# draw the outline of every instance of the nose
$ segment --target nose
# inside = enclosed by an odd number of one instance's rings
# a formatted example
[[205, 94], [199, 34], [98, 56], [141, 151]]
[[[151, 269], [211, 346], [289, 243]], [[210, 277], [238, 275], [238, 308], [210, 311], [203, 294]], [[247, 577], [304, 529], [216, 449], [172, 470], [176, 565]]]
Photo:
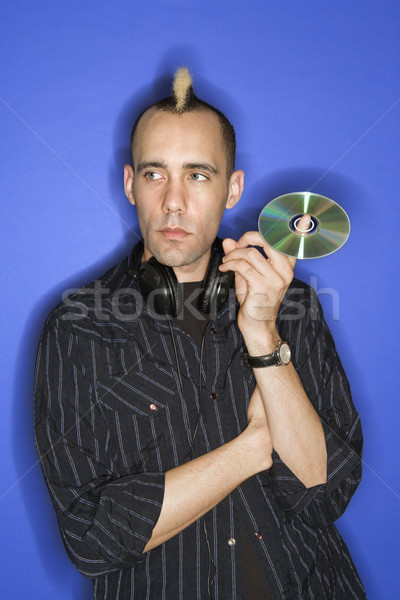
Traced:
[[184, 183], [178, 179], [171, 178], [168, 183], [168, 184], [164, 189], [164, 196], [163, 200], [162, 209], [164, 213], [182, 213], [186, 212], [187, 204], [186, 189], [185, 191]]

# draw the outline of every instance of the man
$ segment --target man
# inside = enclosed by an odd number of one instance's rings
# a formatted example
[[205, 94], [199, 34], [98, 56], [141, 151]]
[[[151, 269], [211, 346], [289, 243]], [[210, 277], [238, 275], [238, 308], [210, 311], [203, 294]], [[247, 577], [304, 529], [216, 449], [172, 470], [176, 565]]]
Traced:
[[[247, 232], [237, 241], [225, 239], [222, 250], [215, 240], [223, 212], [239, 202], [244, 182], [244, 172], [234, 169], [234, 131], [224, 115], [194, 96], [189, 72], [181, 69], [176, 76], [173, 95], [146, 110], [137, 120], [131, 137], [133, 165], [124, 167], [125, 193], [136, 209], [143, 241], [127, 259], [105, 274], [94, 292], [80, 291], [51, 311], [43, 330], [37, 357], [35, 426], [38, 450], [67, 551], [76, 568], [93, 579], [94, 599], [214, 599], [365, 598], [364, 590], [346, 547], [332, 522], [343, 513], [360, 480], [362, 438], [359, 418], [352, 403], [347, 381], [314, 291], [293, 277], [294, 261], [269, 248], [257, 232]], [[229, 290], [230, 273], [234, 271], [237, 302], [233, 307]]]

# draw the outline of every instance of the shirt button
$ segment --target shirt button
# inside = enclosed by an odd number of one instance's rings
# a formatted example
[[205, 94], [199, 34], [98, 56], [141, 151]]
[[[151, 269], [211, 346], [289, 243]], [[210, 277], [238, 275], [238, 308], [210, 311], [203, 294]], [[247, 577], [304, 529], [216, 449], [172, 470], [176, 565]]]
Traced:
[[260, 532], [256, 531], [255, 533], [254, 531], [254, 536], [255, 536], [257, 540], [261, 540], [263, 536], [262, 535]]
[[153, 410], [153, 412], [158, 410], [157, 404], [156, 406], [153, 402], [149, 407], [152, 412]]
[[216, 400], [218, 396], [217, 393], [213, 392], [210, 395], [211, 399]]
[[229, 538], [228, 541], [228, 545], [233, 546], [237, 543], [236, 542], [235, 538]]
[[210, 330], [210, 331], [212, 334], [216, 334], [217, 332], [216, 328], [212, 327]]

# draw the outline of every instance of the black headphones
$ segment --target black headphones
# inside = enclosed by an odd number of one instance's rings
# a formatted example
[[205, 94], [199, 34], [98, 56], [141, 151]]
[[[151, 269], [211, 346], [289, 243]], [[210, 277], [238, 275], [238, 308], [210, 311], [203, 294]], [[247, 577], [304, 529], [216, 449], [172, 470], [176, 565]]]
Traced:
[[[173, 268], [159, 263], [155, 257], [151, 257], [148, 262], [140, 262], [144, 249], [143, 239], [133, 247], [128, 259], [127, 273], [133, 279], [138, 281], [141, 292], [146, 302], [151, 294], [152, 307], [157, 314], [166, 316], [175, 317], [181, 312], [182, 302], [178, 289], [178, 282]], [[222, 272], [218, 269], [224, 255], [221, 239], [216, 238], [213, 244], [208, 269], [202, 285], [202, 289], [197, 302], [199, 311], [205, 314], [209, 314], [212, 308], [218, 310], [223, 306], [229, 294], [229, 290], [233, 283], [234, 275], [232, 271]]]

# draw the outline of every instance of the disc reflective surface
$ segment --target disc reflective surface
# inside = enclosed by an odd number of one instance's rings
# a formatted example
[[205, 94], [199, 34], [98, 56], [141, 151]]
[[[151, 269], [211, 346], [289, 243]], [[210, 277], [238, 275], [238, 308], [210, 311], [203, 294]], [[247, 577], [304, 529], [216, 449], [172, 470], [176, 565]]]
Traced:
[[[296, 192], [277, 197], [266, 205], [260, 214], [258, 224], [260, 234], [271, 247], [283, 254], [301, 259], [317, 258], [329, 255], [339, 249], [348, 239], [350, 232], [350, 221], [345, 211], [335, 202], [327, 197], [309, 192]], [[306, 231], [299, 228], [298, 223], [304, 214], [310, 215], [310, 224]]]

